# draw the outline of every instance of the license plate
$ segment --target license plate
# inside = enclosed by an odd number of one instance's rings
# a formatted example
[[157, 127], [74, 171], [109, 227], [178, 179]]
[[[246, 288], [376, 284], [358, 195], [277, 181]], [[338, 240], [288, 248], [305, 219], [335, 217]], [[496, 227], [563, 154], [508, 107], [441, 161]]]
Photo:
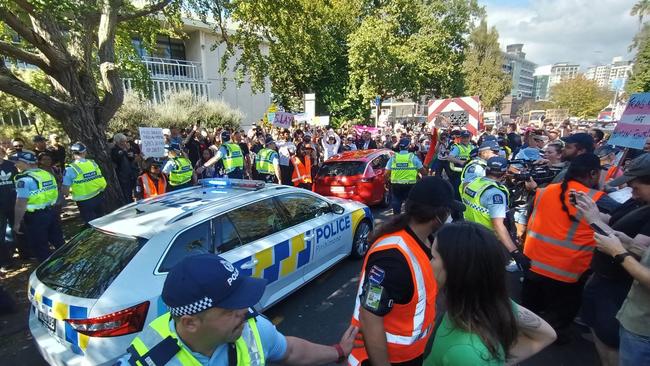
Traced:
[[332, 193], [344, 193], [345, 191], [345, 187], [341, 186], [332, 186], [330, 189]]
[[44, 313], [45, 312], [38, 311], [38, 319], [49, 331], [54, 332], [55, 332], [56, 328], [56, 320], [52, 317]]

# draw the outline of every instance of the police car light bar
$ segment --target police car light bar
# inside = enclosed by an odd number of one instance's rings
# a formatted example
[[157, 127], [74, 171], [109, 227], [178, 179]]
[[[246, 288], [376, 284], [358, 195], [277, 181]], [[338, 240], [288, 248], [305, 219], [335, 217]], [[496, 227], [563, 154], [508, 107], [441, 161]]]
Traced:
[[199, 180], [199, 182], [203, 187], [226, 188], [235, 188], [244, 189], [257, 190], [261, 189], [265, 187], [265, 182], [256, 180], [233, 179], [225, 178], [208, 178]]

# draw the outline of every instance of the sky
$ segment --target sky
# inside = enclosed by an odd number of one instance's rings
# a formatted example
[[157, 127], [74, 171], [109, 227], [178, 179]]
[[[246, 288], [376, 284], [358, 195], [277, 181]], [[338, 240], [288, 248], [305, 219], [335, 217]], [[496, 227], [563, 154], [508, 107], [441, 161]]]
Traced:
[[614, 56], [623, 56], [626, 61], [634, 56], [628, 52], [628, 47], [639, 28], [638, 18], [629, 15], [630, 10], [637, 0], [479, 0], [479, 4], [486, 7], [488, 25], [496, 27], [499, 33], [501, 47], [504, 51], [507, 44], [523, 43], [526, 58], [540, 65], [562, 62], [578, 63], [583, 71], [590, 66], [610, 63]]

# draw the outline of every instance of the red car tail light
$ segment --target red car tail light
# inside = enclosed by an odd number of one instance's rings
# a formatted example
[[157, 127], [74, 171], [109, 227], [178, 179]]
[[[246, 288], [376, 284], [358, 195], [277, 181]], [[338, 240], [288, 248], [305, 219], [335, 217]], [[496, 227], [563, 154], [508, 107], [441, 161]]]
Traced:
[[67, 319], [65, 320], [73, 329], [82, 334], [93, 337], [109, 337], [120, 336], [140, 332], [144, 327], [149, 306], [149, 300], [138, 305], [109, 314], [98, 317], [86, 319]]

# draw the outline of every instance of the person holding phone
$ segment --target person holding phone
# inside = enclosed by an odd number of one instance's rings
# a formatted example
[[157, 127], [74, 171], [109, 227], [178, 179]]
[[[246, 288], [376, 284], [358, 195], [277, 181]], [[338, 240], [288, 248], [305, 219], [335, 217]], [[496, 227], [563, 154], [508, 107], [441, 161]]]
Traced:
[[650, 364], [650, 249], [650, 167], [650, 154], [644, 154], [629, 163], [623, 175], [612, 182], [617, 186], [625, 183], [632, 188], [633, 198], [610, 216], [604, 215], [598, 211], [596, 203], [584, 194], [576, 193], [577, 210], [594, 229], [597, 247], [591, 265], [593, 274], [585, 286], [581, 318], [591, 329], [600, 358], [604, 365], [635, 365]]

